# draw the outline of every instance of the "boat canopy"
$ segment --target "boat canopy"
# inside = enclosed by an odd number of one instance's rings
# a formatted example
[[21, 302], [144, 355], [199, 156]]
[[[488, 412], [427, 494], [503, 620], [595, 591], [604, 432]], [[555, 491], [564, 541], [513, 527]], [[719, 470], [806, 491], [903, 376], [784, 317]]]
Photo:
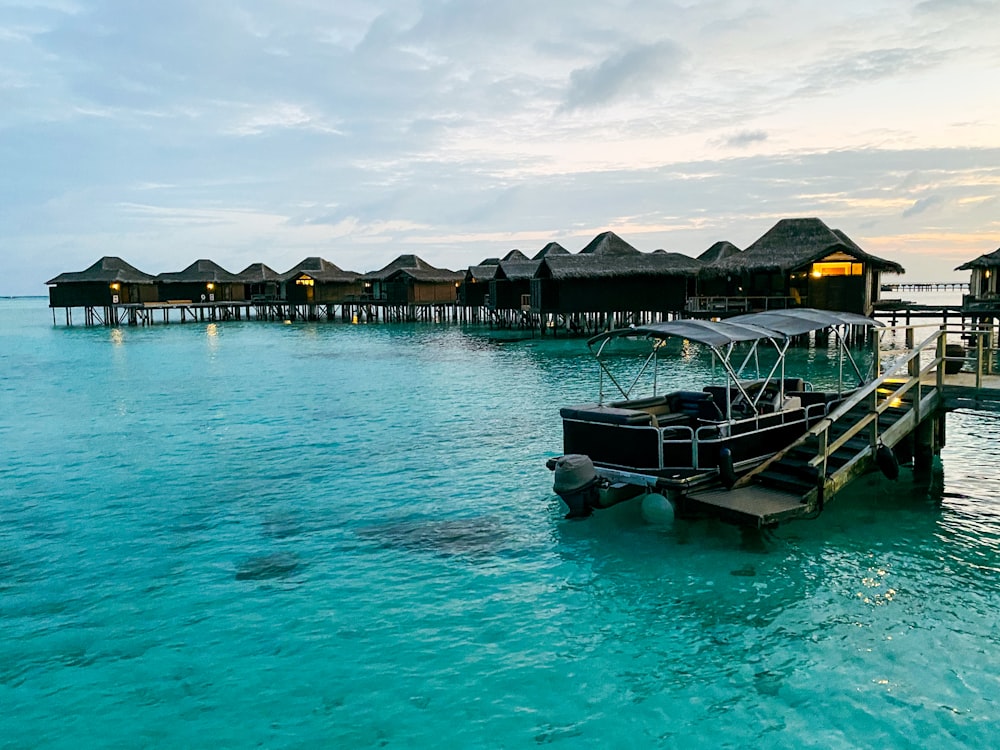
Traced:
[[[725, 370], [730, 381], [743, 398], [756, 409], [756, 402], [765, 391], [759, 388], [755, 398], [747, 394], [741, 381], [745, 369], [752, 361], [760, 371], [758, 349], [763, 341], [774, 347], [777, 357], [763, 381], [765, 385], [778, 378], [779, 396], [784, 399], [784, 374], [785, 356], [793, 337], [820, 330], [831, 329], [837, 339], [840, 358], [838, 381], [842, 389], [844, 360], [849, 361], [861, 383], [865, 380], [839, 329], [845, 326], [877, 326], [882, 324], [870, 318], [852, 313], [805, 308], [793, 308], [740, 315], [720, 321], [686, 319], [642, 325], [608, 331], [591, 338], [587, 343], [601, 367], [601, 382], [600, 399], [603, 404], [603, 381], [605, 373], [625, 399], [629, 399], [632, 391], [652, 363], [654, 393], [656, 388], [656, 365], [657, 351], [668, 338], [680, 338], [708, 346]], [[623, 338], [644, 338], [653, 340], [652, 351], [630, 385], [622, 385], [601, 359], [608, 342]], [[741, 364], [730, 361], [739, 342], [752, 344]], [[727, 395], [726, 416], [731, 419], [731, 407]]]
[[859, 314], [810, 308], [792, 308], [739, 315], [720, 321], [686, 319], [642, 325], [608, 331], [595, 336], [588, 341], [589, 346], [615, 338], [636, 337], [646, 337], [656, 339], [681, 338], [714, 347], [722, 347], [737, 343], [765, 339], [779, 340], [827, 328], [842, 326], [881, 326], [880, 322]]
[[754, 324], [725, 321], [710, 321], [695, 319], [684, 319], [669, 322], [655, 323], [608, 331], [591, 338], [588, 342], [589, 346], [615, 338], [636, 337], [646, 337], [656, 339], [681, 338], [714, 347], [721, 347], [736, 343], [766, 339], [784, 339], [785, 335]]
[[726, 323], [751, 325], [777, 332], [785, 336], [795, 336], [827, 328], [845, 325], [870, 327], [884, 325], [878, 321], [855, 313], [813, 309], [815, 308], [792, 308], [783, 310], [776, 310], [740, 315], [727, 319]]

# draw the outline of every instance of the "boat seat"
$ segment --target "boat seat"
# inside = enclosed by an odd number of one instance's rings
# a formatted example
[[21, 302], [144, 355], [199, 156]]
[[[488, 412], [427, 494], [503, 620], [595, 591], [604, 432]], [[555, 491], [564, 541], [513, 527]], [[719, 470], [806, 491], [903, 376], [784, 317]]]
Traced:
[[564, 407], [560, 409], [560, 414], [563, 419], [570, 419], [584, 421], [635, 426], [651, 425], [653, 417], [649, 413], [633, 409], [627, 409], [595, 404], [585, 404], [571, 407]]
[[679, 391], [670, 394], [670, 411], [680, 414], [686, 414], [691, 417], [698, 417], [698, 402], [712, 398], [711, 395], [702, 391]]
[[638, 409], [644, 409], [667, 405], [667, 394], [660, 395], [631, 400], [626, 400], [611, 402], [607, 405], [615, 408]]

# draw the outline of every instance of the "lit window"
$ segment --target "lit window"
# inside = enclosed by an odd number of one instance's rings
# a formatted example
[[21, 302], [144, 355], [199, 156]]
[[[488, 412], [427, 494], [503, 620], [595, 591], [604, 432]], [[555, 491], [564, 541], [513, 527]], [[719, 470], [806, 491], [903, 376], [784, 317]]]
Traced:
[[845, 262], [836, 261], [838, 262], [817, 262], [812, 265], [811, 275], [815, 278], [834, 276], [858, 276], [862, 275], [863, 264], [859, 263]]

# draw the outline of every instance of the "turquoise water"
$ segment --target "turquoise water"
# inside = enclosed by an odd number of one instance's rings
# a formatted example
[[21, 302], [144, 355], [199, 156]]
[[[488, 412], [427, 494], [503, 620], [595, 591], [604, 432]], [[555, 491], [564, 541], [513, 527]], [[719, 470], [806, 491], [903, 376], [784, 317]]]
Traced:
[[1000, 420], [982, 413], [951, 414], [941, 472], [929, 486], [868, 476], [856, 483], [816, 521], [794, 523], [758, 538], [712, 521], [646, 524], [635, 507], [622, 506], [583, 522], [565, 522], [543, 459], [560, 451], [559, 405], [595, 396], [590, 360], [580, 341], [493, 342], [483, 331], [450, 326], [237, 323], [169, 325], [144, 329], [54, 328], [44, 300], [0, 300], [0, 717], [0, 747], [603, 747], [988, 747], [1000, 740], [1000, 506], [996, 452]]

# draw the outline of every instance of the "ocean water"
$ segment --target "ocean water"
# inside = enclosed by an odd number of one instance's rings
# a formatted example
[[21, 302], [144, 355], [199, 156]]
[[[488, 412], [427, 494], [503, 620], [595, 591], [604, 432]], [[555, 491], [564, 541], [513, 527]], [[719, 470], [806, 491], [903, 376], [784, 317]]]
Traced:
[[[241, 323], [193, 324], [114, 329], [54, 326], [44, 300], [0, 301], [0, 748], [269, 747], [425, 747], [988, 748], [1000, 743], [1000, 487], [998, 415], [969, 412], [948, 415], [948, 442], [932, 482], [919, 485], [905, 468], [897, 483], [872, 474], [857, 481], [818, 518], [757, 535], [707, 520], [652, 525], [628, 504], [576, 523], [565, 521], [543, 461], [561, 448], [558, 406], [596, 396], [594, 369], [582, 341], [495, 341], [484, 330], [454, 326]], [[806, 350], [801, 364], [821, 368], [825, 353]]]

